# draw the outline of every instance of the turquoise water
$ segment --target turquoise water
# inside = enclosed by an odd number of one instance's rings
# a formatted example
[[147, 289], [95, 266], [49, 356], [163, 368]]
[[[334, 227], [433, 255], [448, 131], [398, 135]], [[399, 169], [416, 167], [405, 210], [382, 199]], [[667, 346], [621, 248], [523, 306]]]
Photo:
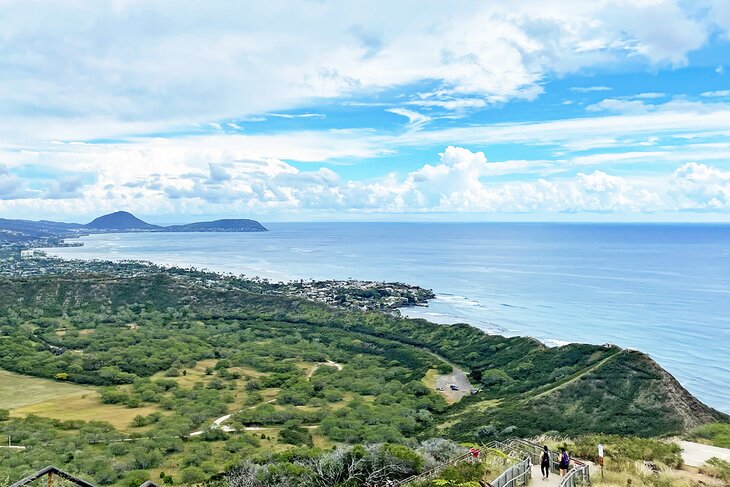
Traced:
[[708, 404], [730, 413], [730, 225], [551, 224], [345, 223], [268, 223], [269, 232], [240, 234], [157, 234], [153, 233], [96, 235], [83, 238], [84, 247], [52, 249], [54, 254], [69, 258], [144, 259], [163, 264], [179, 264], [281, 280], [308, 278], [349, 278], [403, 281], [434, 289], [438, 297], [427, 308], [412, 308], [405, 313], [443, 323], [466, 322], [493, 333], [534, 336], [552, 345], [567, 342], [612, 343], [645, 351], [677, 377], [685, 387]]

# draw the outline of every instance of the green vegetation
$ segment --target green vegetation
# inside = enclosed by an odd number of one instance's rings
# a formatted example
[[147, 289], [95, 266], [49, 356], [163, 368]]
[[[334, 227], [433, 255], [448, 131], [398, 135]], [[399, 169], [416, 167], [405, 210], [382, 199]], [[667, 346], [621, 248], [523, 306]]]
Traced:
[[[93, 393], [93, 390], [73, 384], [22, 375], [0, 370], [0, 408], [13, 409], [54, 400]], [[22, 390], [22, 395], [16, 392]]]
[[707, 443], [719, 447], [730, 448], [730, 424], [726, 423], [711, 423], [699, 427], [691, 431], [688, 436], [691, 440]]
[[632, 466], [637, 461], [649, 461], [672, 468], [681, 468], [682, 464], [681, 448], [675, 443], [668, 442], [655, 439], [634, 437], [625, 437], [613, 435], [588, 435], [573, 441], [567, 446], [574, 456], [597, 463], [598, 461], [596, 444], [603, 443], [606, 465], [612, 469], [619, 470]]
[[709, 460], [706, 463], [701, 469], [702, 472], [711, 477], [717, 478], [729, 484], [730, 484], [730, 462], [714, 457]]
[[[419, 441], [436, 436], [481, 442], [512, 435], [524, 436], [545, 431], [653, 435], [683, 433], [687, 408], [701, 421], [726, 419], [685, 394], [644, 354], [582, 344], [550, 349], [531, 339], [489, 336], [465, 325], [443, 326], [381, 314], [336, 310], [317, 303], [257, 293], [263, 283], [174, 269], [127, 277], [92, 274], [81, 277], [44, 277], [0, 280], [0, 367], [24, 379], [81, 390], [85, 393], [39, 399], [30, 405], [8, 404], [12, 417], [0, 422], [0, 435], [10, 435], [25, 451], [0, 451], [0, 478], [18, 478], [51, 463], [103, 485], [128, 485], [145, 475], [167, 484], [196, 483], [225, 471], [286, 485], [288, 480], [314, 478], [321, 463], [356, 458], [359, 479], [370, 477], [374, 465], [386, 459], [391, 476], [401, 478], [421, 470], [435, 454]], [[452, 370], [435, 353], [470, 371], [473, 382], [485, 391], [451, 406], [427, 383], [434, 372]], [[443, 481], [456, 482], [481, 473], [459, 466]], [[212, 426], [214, 419], [232, 415], [225, 423], [233, 432]]]

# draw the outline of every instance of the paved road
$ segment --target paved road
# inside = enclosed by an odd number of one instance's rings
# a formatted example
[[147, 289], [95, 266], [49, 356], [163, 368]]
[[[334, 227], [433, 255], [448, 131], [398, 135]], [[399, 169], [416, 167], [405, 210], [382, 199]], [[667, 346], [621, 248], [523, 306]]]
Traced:
[[713, 457], [717, 457], [730, 462], [730, 449], [722, 448], [686, 441], [678, 441], [679, 444], [683, 450], [682, 456], [685, 464], [696, 467], [703, 465], [708, 460]]

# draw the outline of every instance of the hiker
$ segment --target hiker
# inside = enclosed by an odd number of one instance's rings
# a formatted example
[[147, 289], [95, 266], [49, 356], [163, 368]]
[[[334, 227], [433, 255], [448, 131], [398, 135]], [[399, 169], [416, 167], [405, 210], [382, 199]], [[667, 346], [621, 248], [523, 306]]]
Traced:
[[544, 446], [543, 453], [542, 451], [540, 458], [541, 470], [542, 476], [543, 474], [542, 480], [547, 480], [549, 476], [550, 464], [550, 454], [547, 446]]
[[561, 477], [564, 477], [567, 473], [570, 467], [570, 458], [568, 453], [564, 447], [561, 447], [561, 452], [559, 465], [560, 473]]

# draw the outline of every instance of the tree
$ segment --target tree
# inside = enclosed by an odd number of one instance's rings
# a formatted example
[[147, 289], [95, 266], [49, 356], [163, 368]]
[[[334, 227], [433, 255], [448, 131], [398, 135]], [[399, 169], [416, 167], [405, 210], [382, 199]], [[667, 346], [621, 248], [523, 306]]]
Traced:
[[125, 476], [124, 481], [124, 485], [128, 487], [138, 487], [149, 479], [148, 473], [144, 471], [136, 470], [130, 472]]
[[148, 423], [147, 418], [141, 415], [138, 415], [133, 418], [131, 425], [134, 427], [142, 427], [147, 425]]
[[300, 445], [305, 444], [309, 446], [313, 446], [313, 441], [311, 435], [308, 430], [293, 422], [289, 422], [279, 433], [279, 442], [295, 445]]
[[158, 467], [162, 460], [161, 454], [155, 450], [147, 450], [143, 448], [136, 448], [131, 451], [132, 457], [132, 465], [137, 469], [148, 469]]
[[206, 479], [206, 474], [202, 469], [197, 467], [192, 466], [183, 469], [181, 473], [181, 479], [184, 484], [188, 485], [197, 483], [201, 482]]
[[10, 415], [10, 411], [7, 409], [0, 409], [0, 421], [6, 421], [9, 419]]

